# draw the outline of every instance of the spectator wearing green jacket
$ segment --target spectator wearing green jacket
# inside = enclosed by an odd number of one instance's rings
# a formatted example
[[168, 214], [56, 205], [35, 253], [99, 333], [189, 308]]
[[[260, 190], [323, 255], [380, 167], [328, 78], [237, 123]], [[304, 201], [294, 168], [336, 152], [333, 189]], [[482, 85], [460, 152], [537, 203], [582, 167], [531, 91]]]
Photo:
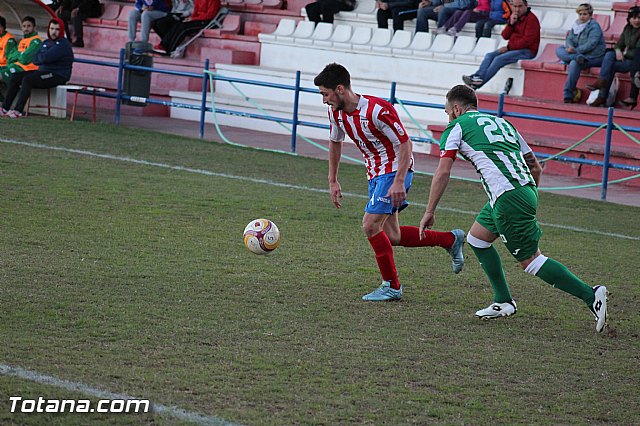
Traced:
[[22, 21], [23, 38], [19, 43], [17, 49], [7, 56], [7, 66], [0, 71], [0, 75], [5, 85], [8, 85], [9, 81], [13, 75], [23, 72], [37, 70], [38, 66], [32, 63], [36, 56], [42, 45], [42, 40], [35, 29], [36, 27], [35, 18], [29, 16], [25, 16]]

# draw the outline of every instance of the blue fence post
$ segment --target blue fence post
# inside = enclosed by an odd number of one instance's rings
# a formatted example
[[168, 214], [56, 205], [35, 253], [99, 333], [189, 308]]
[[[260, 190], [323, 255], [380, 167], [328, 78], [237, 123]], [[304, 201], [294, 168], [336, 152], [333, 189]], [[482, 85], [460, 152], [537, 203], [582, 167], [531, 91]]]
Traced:
[[118, 125], [120, 124], [120, 120], [122, 96], [122, 84], [124, 68], [124, 63], [125, 49], [121, 47], [120, 51], [118, 71], [117, 91], [116, 96], [115, 124]]
[[202, 87], [202, 93], [200, 115], [200, 127], [199, 131], [200, 139], [204, 138], [205, 119], [206, 107], [206, 102], [209, 76], [207, 72], [209, 69], [210, 63], [209, 59], [206, 59], [204, 67]]
[[396, 102], [396, 83], [395, 81], [391, 83], [391, 89], [389, 102], [392, 104], [395, 104]]
[[296, 151], [297, 130], [298, 124], [298, 112], [299, 104], [300, 86], [301, 72], [296, 70], [295, 87], [294, 94], [293, 117], [291, 141], [291, 152], [295, 153]]
[[602, 186], [601, 195], [601, 200], [606, 200], [606, 195], [608, 183], [608, 177], [610, 158], [611, 145], [611, 141], [613, 126], [613, 122], [614, 108], [609, 106], [608, 112], [606, 138], [604, 157], [603, 164]]
[[501, 94], [500, 92], [498, 103], [497, 115], [498, 117], [502, 117], [504, 112], [504, 104], [505, 94], [503, 91]]

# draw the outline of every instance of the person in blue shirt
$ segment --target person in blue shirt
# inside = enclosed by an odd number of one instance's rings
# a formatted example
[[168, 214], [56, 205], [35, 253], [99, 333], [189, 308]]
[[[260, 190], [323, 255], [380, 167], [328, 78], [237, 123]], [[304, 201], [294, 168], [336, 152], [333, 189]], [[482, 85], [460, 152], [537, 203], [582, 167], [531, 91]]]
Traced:
[[[58, 18], [52, 18], [48, 26], [48, 38], [44, 41], [33, 62], [39, 69], [16, 74], [12, 77], [9, 83], [6, 96], [0, 111], [0, 116], [5, 116], [11, 118], [18, 118], [23, 116], [25, 106], [33, 88], [48, 89], [64, 84], [70, 79], [74, 57], [71, 42], [64, 35], [64, 22]], [[10, 109], [15, 99], [15, 107]]]
[[510, 2], [506, 0], [490, 0], [490, 9], [488, 17], [480, 19], [476, 22], [475, 31], [477, 40], [483, 37], [488, 38], [492, 38], [492, 30], [494, 26], [506, 24], [510, 17], [511, 11]]

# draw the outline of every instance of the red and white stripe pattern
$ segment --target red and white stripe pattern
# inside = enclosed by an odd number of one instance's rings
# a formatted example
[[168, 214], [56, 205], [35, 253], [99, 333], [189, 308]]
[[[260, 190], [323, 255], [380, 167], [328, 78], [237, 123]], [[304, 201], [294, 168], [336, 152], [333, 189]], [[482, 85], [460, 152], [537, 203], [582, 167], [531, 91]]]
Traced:
[[[361, 95], [356, 109], [350, 113], [343, 111], [335, 111], [329, 106], [330, 132], [330, 140], [336, 142], [343, 142], [346, 134], [350, 137], [362, 152], [367, 169], [368, 179], [396, 171], [398, 166], [398, 152], [400, 144], [407, 142], [409, 138], [403, 126], [393, 105], [385, 100], [373, 96]], [[410, 167], [413, 168], [413, 155]]]

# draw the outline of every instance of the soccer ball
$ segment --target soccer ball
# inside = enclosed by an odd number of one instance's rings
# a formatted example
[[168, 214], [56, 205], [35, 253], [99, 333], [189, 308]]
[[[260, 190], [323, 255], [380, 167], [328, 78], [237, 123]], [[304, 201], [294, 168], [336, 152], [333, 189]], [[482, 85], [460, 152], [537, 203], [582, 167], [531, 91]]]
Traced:
[[245, 246], [252, 252], [259, 255], [267, 254], [276, 249], [280, 243], [280, 233], [278, 227], [270, 220], [261, 218], [252, 221], [245, 227], [243, 237]]

